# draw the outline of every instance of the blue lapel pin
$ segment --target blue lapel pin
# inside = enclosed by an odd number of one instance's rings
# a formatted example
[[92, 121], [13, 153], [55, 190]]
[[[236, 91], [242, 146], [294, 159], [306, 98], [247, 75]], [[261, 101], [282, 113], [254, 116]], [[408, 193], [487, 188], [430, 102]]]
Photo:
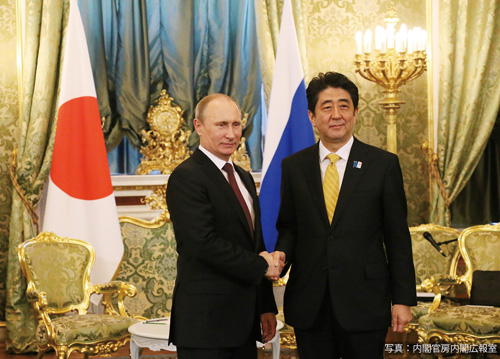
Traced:
[[353, 167], [359, 169], [361, 169], [362, 165], [362, 162], [360, 161], [354, 161], [353, 163]]

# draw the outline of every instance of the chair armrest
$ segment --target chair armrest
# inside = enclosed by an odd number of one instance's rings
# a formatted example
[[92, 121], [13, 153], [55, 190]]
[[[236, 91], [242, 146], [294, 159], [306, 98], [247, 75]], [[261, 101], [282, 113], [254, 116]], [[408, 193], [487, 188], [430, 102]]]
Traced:
[[[127, 316], [129, 315], [126, 312], [123, 300], [125, 296], [133, 297], [137, 294], [137, 290], [135, 286], [121, 281], [113, 281], [108, 283], [95, 285], [95, 293], [99, 294], [103, 294], [103, 300], [102, 302], [105, 307], [104, 313], [109, 314]], [[114, 309], [111, 298], [114, 293], [118, 293], [118, 312]]]
[[[45, 309], [48, 305], [46, 294], [44, 291], [38, 291], [32, 288], [28, 288], [26, 291], [26, 297], [28, 302], [32, 303], [37, 310], [38, 310], [42, 316], [45, 310]], [[49, 320], [50, 322], [50, 317]]]
[[424, 280], [420, 286], [420, 289], [426, 292], [433, 292], [435, 295], [433, 302], [429, 309], [429, 313], [436, 311], [440, 306], [443, 293], [446, 292], [446, 293], [454, 286], [461, 284], [463, 281], [461, 277], [456, 277], [448, 275], [439, 275], [441, 276], [432, 277], [428, 279]]
[[132, 297], [136, 295], [137, 291], [135, 286], [121, 281], [113, 281], [107, 283], [101, 284], [97, 284], [95, 287], [96, 293], [101, 294], [123, 293], [125, 295]]
[[458, 285], [463, 283], [463, 279], [464, 278], [455, 276], [447, 275], [439, 275], [433, 277], [437, 285], [441, 287], [452, 286]]
[[28, 302], [32, 303], [35, 302], [39, 302], [40, 304], [44, 303], [46, 306], [47, 304], [46, 292], [41, 292], [35, 289], [29, 288], [26, 291], [26, 295]]
[[42, 319], [46, 327], [47, 333], [50, 338], [54, 337], [55, 332], [50, 316], [47, 312], [46, 308], [48, 307], [48, 303], [46, 293], [43, 291], [38, 291], [32, 288], [28, 288], [26, 291], [26, 297], [28, 302], [32, 303], [35, 308], [38, 312], [39, 316], [38, 315], [38, 320]]

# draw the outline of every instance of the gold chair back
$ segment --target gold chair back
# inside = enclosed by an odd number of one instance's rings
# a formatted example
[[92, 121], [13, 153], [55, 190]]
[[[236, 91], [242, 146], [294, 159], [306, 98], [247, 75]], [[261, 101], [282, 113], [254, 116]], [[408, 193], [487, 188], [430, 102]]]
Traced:
[[127, 216], [120, 216], [120, 223], [124, 245], [124, 255], [115, 275], [115, 279], [132, 283], [138, 288], [138, 295], [133, 298], [126, 298], [125, 302], [129, 314], [135, 317], [150, 318], [169, 317], [171, 312], [173, 291], [177, 272], [176, 265], [177, 258], [176, 245], [172, 223], [166, 211], [152, 222]]
[[[434, 224], [426, 224], [416, 227], [410, 227], [410, 233], [412, 241], [413, 257], [415, 269], [417, 288], [427, 279], [437, 275], [446, 275], [455, 276], [456, 274], [459, 257], [458, 244], [457, 240], [460, 234], [459, 230]], [[424, 232], [429, 232], [436, 242], [440, 243], [455, 240], [455, 241], [440, 245], [446, 255], [446, 258], [432, 246], [424, 237]]]
[[[22, 270], [27, 280], [26, 296], [38, 312], [39, 318], [36, 335], [40, 358], [51, 348], [55, 349], [58, 359], [66, 359], [75, 349], [86, 355], [110, 354], [129, 341], [128, 327], [138, 321], [127, 316], [123, 304], [123, 297], [136, 295], [136, 288], [123, 282], [114, 282], [92, 285], [89, 280], [91, 271], [95, 258], [95, 251], [89, 243], [75, 239], [60, 237], [50, 232], [42, 232], [36, 237], [18, 245], [18, 255]], [[105, 314], [87, 314], [92, 293], [104, 294]], [[105, 299], [113, 293], [118, 293], [118, 312]]]
[[76, 309], [81, 315], [86, 313], [90, 302], [90, 293], [92, 289], [89, 281], [91, 269], [95, 259], [95, 250], [86, 242], [78, 240], [58, 237], [52, 233], [44, 232], [35, 239], [29, 240], [21, 244], [19, 248], [19, 258], [28, 283], [28, 291], [43, 289], [47, 303], [45, 313], [50, 314], [62, 314]]
[[466, 271], [461, 280], [466, 284], [469, 296], [472, 284], [472, 275], [475, 270], [483, 270], [485, 271], [500, 270], [500, 224], [492, 225], [489, 224], [470, 227], [464, 230], [459, 238], [459, 245], [460, 251], [465, 263]]
[[[462, 305], [439, 309], [420, 318], [418, 322], [418, 343], [447, 343], [460, 348], [468, 346], [498, 346], [500, 342], [500, 308], [496, 307]], [[500, 270], [500, 225], [481, 225], [467, 228], [461, 233], [458, 243], [459, 249], [465, 263], [466, 269], [465, 274], [457, 278], [456, 284], [465, 283], [470, 297], [473, 271], [478, 270]], [[470, 354], [471, 351], [464, 351]]]

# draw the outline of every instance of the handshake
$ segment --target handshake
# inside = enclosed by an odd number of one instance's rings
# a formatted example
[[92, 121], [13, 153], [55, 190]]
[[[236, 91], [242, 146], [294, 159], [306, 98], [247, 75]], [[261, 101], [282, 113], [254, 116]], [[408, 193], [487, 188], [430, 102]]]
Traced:
[[276, 251], [271, 253], [265, 252], [267, 251], [263, 251], [258, 254], [261, 256], [267, 261], [268, 265], [268, 269], [265, 275], [266, 278], [272, 281], [278, 280], [283, 269], [285, 265], [286, 260], [286, 256], [284, 252], [280, 251]]

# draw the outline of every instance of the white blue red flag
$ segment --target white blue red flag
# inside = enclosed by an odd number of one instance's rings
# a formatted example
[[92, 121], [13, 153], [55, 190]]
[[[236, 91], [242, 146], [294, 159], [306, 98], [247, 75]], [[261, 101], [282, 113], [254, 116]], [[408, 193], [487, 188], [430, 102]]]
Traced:
[[70, 11], [64, 50], [58, 110], [58, 116], [51, 169], [46, 196], [45, 210], [43, 216], [42, 230], [53, 232], [61, 236], [83, 240], [91, 244], [97, 253], [90, 280], [94, 283], [104, 283], [111, 280], [123, 255], [123, 245], [111, 180], [103, 134], [86, 39], [77, 1], [71, 0]]
[[298, 151], [311, 145], [315, 142], [312, 126], [308, 117], [306, 91], [299, 48], [290, 0], [285, 0], [284, 3], [271, 93], [267, 128], [265, 136], [261, 187], [260, 192], [261, 218], [265, 244], [268, 251], [273, 251], [277, 240], [276, 220], [278, 215], [280, 200], [281, 168], [281, 161], [286, 157]]

